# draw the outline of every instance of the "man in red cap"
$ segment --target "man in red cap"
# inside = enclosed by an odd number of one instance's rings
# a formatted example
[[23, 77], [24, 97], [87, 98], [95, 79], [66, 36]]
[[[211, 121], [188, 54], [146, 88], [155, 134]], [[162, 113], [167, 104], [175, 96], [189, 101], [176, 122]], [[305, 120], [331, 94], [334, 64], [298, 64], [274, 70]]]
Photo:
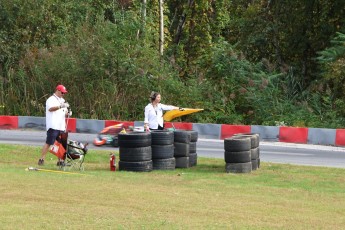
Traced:
[[[71, 116], [73, 112], [68, 111], [69, 105], [63, 97], [67, 92], [66, 87], [62, 85], [58, 85], [56, 88], [55, 93], [47, 99], [46, 104], [46, 126], [47, 134], [46, 141], [42, 149], [42, 153], [41, 157], [38, 162], [38, 165], [44, 165], [44, 160], [47, 153], [50, 147], [50, 146], [54, 144], [55, 140], [59, 139], [60, 134], [64, 133], [66, 130], [66, 125], [65, 118], [67, 115]], [[62, 162], [59, 158], [58, 165]]]

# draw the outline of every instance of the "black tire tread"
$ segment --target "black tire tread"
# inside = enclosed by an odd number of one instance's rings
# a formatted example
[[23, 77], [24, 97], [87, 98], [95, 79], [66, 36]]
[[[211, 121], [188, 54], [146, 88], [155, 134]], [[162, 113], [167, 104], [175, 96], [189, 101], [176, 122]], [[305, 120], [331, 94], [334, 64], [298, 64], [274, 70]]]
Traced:
[[198, 140], [198, 132], [194, 130], [188, 130], [185, 132], [190, 133], [191, 136], [190, 141], [193, 142], [197, 142]]
[[249, 151], [251, 151], [251, 159], [254, 160], [259, 158], [260, 154], [260, 149], [258, 146], [257, 148], [253, 148]]
[[189, 153], [196, 153], [196, 142], [190, 142], [189, 145]]
[[175, 130], [174, 133], [174, 142], [185, 143], [190, 143], [191, 139], [191, 135], [188, 131], [182, 130]]
[[251, 140], [249, 137], [233, 136], [234, 137], [226, 138], [224, 140], [224, 147], [225, 151], [234, 152], [247, 151], [251, 149]]
[[185, 157], [189, 156], [189, 143], [185, 143], [175, 142], [174, 145], [174, 157]]
[[245, 151], [233, 152], [225, 151], [224, 154], [224, 158], [226, 163], [246, 163], [251, 161], [251, 151], [249, 150]]
[[174, 145], [172, 144], [170, 145], [151, 145], [152, 151], [152, 159], [166, 159], [174, 157]]
[[174, 142], [174, 134], [172, 131], [164, 130], [153, 130], [155, 131], [151, 131], [151, 144], [154, 145], [172, 145]]
[[178, 168], [189, 168], [189, 157], [175, 157], [176, 165], [175, 167]]
[[119, 133], [118, 138], [119, 147], [130, 147], [134, 148], [139, 147], [146, 147], [151, 145], [151, 134], [146, 132], [132, 132], [130, 133]]
[[225, 167], [227, 173], [250, 173], [252, 171], [252, 167], [251, 162], [246, 162], [248, 163], [227, 163]]
[[153, 165], [152, 160], [150, 161], [132, 162], [119, 161], [119, 170], [122, 171], [126, 171], [143, 172], [148, 172], [152, 171]]
[[175, 168], [175, 163], [176, 165], [175, 159], [173, 156], [172, 158], [162, 159], [154, 159], [153, 162], [153, 170], [174, 170]]
[[252, 166], [252, 171], [257, 170], [258, 166], [258, 159], [254, 159], [256, 160], [251, 160]]
[[255, 148], [259, 147], [260, 137], [258, 133], [240, 133], [233, 135], [235, 136], [250, 137], [251, 139], [251, 148]]
[[152, 150], [151, 146], [146, 146], [148, 147], [140, 147], [134, 148], [120, 147], [119, 150], [119, 157], [120, 161], [131, 162], [149, 161], [152, 160]]
[[190, 153], [189, 156], [189, 167], [193, 167], [197, 165], [197, 153]]

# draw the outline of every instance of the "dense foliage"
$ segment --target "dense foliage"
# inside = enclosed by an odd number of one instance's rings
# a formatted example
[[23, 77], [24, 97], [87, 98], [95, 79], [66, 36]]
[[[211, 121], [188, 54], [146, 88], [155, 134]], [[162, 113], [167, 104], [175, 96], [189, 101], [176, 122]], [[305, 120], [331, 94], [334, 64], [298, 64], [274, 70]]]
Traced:
[[109, 0], [14, 0], [0, 2], [0, 115], [15, 115], [44, 116], [45, 101], [59, 82], [66, 85], [69, 92], [66, 98], [72, 106], [75, 117], [82, 118], [128, 120], [143, 120], [143, 109], [148, 102], [148, 96], [152, 90], [162, 92], [163, 103], [186, 107], [205, 108], [204, 112], [180, 118], [187, 121], [206, 123], [303, 126], [337, 128], [345, 126], [345, 104], [343, 100], [345, 93], [345, 31], [344, 4], [340, 1], [315, 0], [311, 1], [282, 1], [208, 0], [164, 1], [164, 55], [159, 54], [159, 1]]

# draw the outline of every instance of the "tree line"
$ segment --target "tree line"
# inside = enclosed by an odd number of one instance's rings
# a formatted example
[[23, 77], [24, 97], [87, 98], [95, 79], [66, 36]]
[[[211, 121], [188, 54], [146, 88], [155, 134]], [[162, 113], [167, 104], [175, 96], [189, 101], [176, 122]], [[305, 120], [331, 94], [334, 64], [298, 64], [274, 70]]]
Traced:
[[45, 101], [58, 83], [64, 84], [70, 92], [66, 98], [72, 106], [74, 115], [79, 118], [94, 119], [143, 120], [143, 111], [151, 91], [162, 92], [163, 103], [184, 107], [205, 108], [203, 112], [180, 118], [184, 121], [206, 123], [301, 126], [337, 128], [345, 126], [345, 104], [343, 99], [345, 95], [345, 61], [344, 1], [313, 0], [309, 1], [241, 0], [188, 0], [184, 1], [172, 0], [120, 0], [116, 1], [104, 0], [14, 0], [0, 2], [0, 115], [44, 116]]

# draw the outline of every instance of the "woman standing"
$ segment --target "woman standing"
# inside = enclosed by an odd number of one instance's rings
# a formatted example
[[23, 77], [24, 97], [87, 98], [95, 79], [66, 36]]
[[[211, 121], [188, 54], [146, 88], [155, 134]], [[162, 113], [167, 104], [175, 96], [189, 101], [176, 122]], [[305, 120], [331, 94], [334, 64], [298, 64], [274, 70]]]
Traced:
[[183, 109], [175, 106], [162, 104], [160, 103], [161, 99], [161, 94], [157, 92], [151, 92], [150, 98], [149, 98], [151, 102], [145, 107], [145, 111], [144, 128], [146, 131], [151, 130], [164, 130], [163, 111], [165, 111], [177, 109]]

